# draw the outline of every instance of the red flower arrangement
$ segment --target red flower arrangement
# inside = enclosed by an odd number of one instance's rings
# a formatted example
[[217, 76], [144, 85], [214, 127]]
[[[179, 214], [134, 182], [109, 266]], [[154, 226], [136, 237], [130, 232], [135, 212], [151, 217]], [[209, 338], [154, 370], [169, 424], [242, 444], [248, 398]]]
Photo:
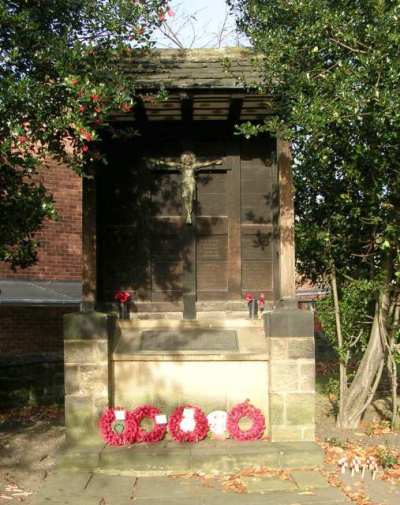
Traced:
[[252, 294], [247, 292], [245, 295], [245, 301], [249, 303], [253, 300], [253, 296]]
[[[229, 411], [227, 419], [227, 430], [229, 434], [234, 440], [241, 441], [252, 441], [261, 438], [265, 429], [265, 419], [261, 411], [255, 407], [247, 400], [244, 402], [236, 405]], [[242, 431], [239, 426], [239, 421], [243, 418], [248, 418], [252, 421], [252, 425], [247, 431]]]
[[124, 410], [117, 406], [115, 409], [111, 408], [106, 409], [99, 420], [99, 426], [103, 440], [110, 446], [120, 446], [134, 443], [138, 429], [138, 425], [133, 412], [127, 411], [125, 413], [125, 420], [121, 421], [117, 420], [115, 413], [115, 411]]
[[[158, 408], [148, 405], [138, 406], [133, 412], [137, 423], [138, 428], [136, 436], [136, 442], [154, 443], [162, 440], [166, 434], [167, 428], [167, 424], [156, 424], [156, 416], [162, 413]], [[154, 424], [152, 431], [147, 431], [141, 428], [141, 423], [144, 418], [151, 418]]]
[[[170, 417], [168, 426], [172, 437], [178, 442], [187, 442], [192, 443], [200, 441], [206, 437], [209, 430], [209, 427], [207, 418], [203, 411], [198, 407], [190, 405], [177, 407]], [[180, 426], [184, 416], [184, 409], [194, 409], [194, 416], [195, 428], [191, 431], [183, 431]]]
[[114, 299], [118, 301], [119, 303], [124, 304], [130, 301], [131, 297], [130, 293], [127, 291], [123, 291], [117, 290], [114, 296]]

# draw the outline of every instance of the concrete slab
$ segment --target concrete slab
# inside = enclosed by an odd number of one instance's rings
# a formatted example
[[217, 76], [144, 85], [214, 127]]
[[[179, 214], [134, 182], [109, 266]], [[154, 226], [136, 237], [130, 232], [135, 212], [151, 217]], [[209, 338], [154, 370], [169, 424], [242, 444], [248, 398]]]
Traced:
[[41, 505], [45, 503], [62, 503], [67, 498], [78, 500], [83, 493], [92, 476], [89, 472], [76, 472], [72, 473], [60, 471], [54, 473], [50, 473], [44, 481], [38, 493], [33, 500], [33, 504]]
[[95, 497], [99, 500], [104, 499], [106, 503], [114, 503], [114, 500], [120, 499], [126, 502], [133, 499], [137, 482], [137, 478], [133, 477], [115, 476], [111, 476], [98, 474], [94, 474], [88, 483], [84, 493], [84, 497]]
[[138, 480], [135, 490], [135, 500], [143, 498], [150, 499], [163, 499], [166, 497], [172, 498], [193, 497], [205, 496], [206, 497], [217, 496], [221, 494], [221, 490], [211, 485], [209, 486], [205, 486], [202, 481], [195, 478], [185, 478], [179, 477], [175, 478], [167, 477], [141, 477]]
[[[193, 477], [187, 478], [183, 477], [171, 478], [165, 477], [137, 478], [108, 475], [89, 474], [88, 472], [76, 472], [72, 473], [58, 472], [49, 475], [39, 492], [33, 500], [31, 505], [42, 505], [46, 502], [50, 505], [125, 505], [132, 500], [137, 505], [196, 505], [263, 505], [270, 503], [277, 505], [342, 505], [350, 503], [338, 488], [327, 487], [310, 491], [299, 491], [293, 481], [265, 477], [255, 478], [241, 478], [248, 485], [248, 492], [241, 494], [221, 492], [221, 480], [212, 480], [206, 481]], [[397, 502], [382, 502], [391, 505]]]
[[198, 472], [213, 473], [219, 472], [226, 473], [234, 473], [246, 467], [261, 466], [267, 466], [272, 468], [276, 468], [280, 466], [280, 448], [267, 442], [244, 442], [240, 443], [235, 441], [227, 440], [222, 442], [208, 441], [204, 441], [198, 444], [194, 445], [190, 448], [191, 458], [190, 466], [192, 471]]
[[[214, 473], [234, 473], [244, 468], [259, 466], [266, 466], [272, 468], [294, 468], [315, 467], [322, 463], [323, 457], [321, 449], [316, 444], [309, 442], [283, 443], [272, 443], [268, 441], [246, 442], [205, 440], [197, 444], [178, 444], [173, 441], [166, 440], [158, 444], [152, 445], [138, 444], [127, 447], [107, 447], [87, 449], [79, 449], [73, 448], [63, 451], [58, 458], [57, 469], [65, 471], [86, 471], [105, 473], [113, 475], [148, 476], [167, 475], [173, 473], [195, 472]], [[323, 487], [321, 482], [317, 487]]]
[[290, 473], [292, 477], [296, 483], [299, 489], [304, 490], [329, 487], [327, 480], [321, 475], [319, 471], [305, 471], [295, 470]]
[[267, 441], [247, 442], [237, 442], [232, 440], [220, 441], [222, 442], [208, 441], [204, 441], [191, 447], [191, 471], [202, 471], [208, 473], [215, 471], [232, 473], [247, 467], [258, 466], [266, 466], [272, 468], [296, 468], [313, 467], [322, 464], [323, 460], [323, 454], [321, 448], [316, 444], [311, 442], [273, 443]]
[[297, 442], [279, 443], [278, 442], [270, 444], [275, 444], [280, 453], [280, 466], [286, 468], [301, 468], [318, 466], [322, 464], [324, 459], [324, 455], [322, 449], [314, 442]]
[[162, 445], [136, 445], [128, 447], [114, 448], [116, 447], [107, 447], [102, 451], [98, 467], [99, 471], [113, 474], [136, 475], [155, 475], [186, 472], [190, 471], [190, 454], [188, 445], [182, 445], [165, 443]]
[[90, 447], [69, 447], [65, 448], [57, 455], [56, 466], [58, 470], [72, 471], [70, 470], [79, 471], [84, 471], [82, 470], [92, 471], [99, 466], [100, 456], [101, 451], [105, 448], [103, 443], [102, 445]]
[[264, 494], [269, 493], [275, 491], [297, 491], [298, 489], [295, 483], [291, 480], [268, 477], [242, 477], [241, 480], [247, 487], [247, 493], [255, 493]]
[[384, 505], [398, 505], [400, 502], [400, 485], [396, 485], [389, 482], [378, 479], [372, 480], [371, 472], [366, 472], [363, 480], [360, 474], [356, 474], [352, 477], [350, 473], [346, 473], [340, 476], [343, 483], [348, 487], [352, 488], [353, 492], [358, 492], [362, 491], [369, 497], [371, 501]]
[[159, 331], [151, 330], [143, 331], [138, 346], [137, 351], [174, 351], [178, 350], [203, 351], [239, 351], [236, 331], [232, 330], [195, 328], [197, 329], [182, 330], [178, 331], [174, 330], [165, 330]]
[[[236, 505], [267, 505], [272, 503], [275, 505], [348, 505], [351, 503], [337, 488], [331, 488], [319, 490], [305, 492], [279, 491], [264, 493], [238, 494], [230, 493], [229, 495], [225, 493], [207, 500], [207, 498], [201, 497], [201, 505]], [[134, 505], [145, 505], [144, 501], [138, 500]], [[153, 505], [153, 503], [147, 503], [147, 505]], [[187, 505], [190, 504], [188, 499]]]

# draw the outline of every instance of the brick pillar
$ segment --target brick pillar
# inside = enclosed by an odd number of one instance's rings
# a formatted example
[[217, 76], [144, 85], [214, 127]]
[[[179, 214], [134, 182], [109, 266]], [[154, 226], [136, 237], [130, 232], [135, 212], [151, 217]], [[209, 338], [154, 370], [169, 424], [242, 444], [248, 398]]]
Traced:
[[65, 420], [67, 432], [67, 442], [71, 444], [87, 445], [98, 444], [101, 440], [99, 434], [97, 423], [103, 409], [109, 405], [109, 346], [112, 321], [106, 314], [95, 312], [68, 314], [64, 316], [64, 359], [65, 381]]
[[265, 316], [265, 327], [270, 357], [269, 376], [269, 412], [270, 434], [273, 441], [314, 441], [315, 433], [315, 362], [314, 339], [314, 318], [311, 312], [297, 309], [293, 302], [279, 307]]

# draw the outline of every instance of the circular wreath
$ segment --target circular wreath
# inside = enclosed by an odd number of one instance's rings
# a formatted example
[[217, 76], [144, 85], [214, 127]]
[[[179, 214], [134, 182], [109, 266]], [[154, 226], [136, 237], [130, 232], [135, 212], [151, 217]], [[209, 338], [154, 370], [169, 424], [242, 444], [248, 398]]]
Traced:
[[[229, 434], [234, 440], [241, 441], [247, 441], [256, 440], [262, 437], [265, 429], [265, 418], [261, 411], [255, 407], [248, 400], [236, 405], [229, 411], [227, 419], [227, 429]], [[247, 430], [240, 430], [239, 423], [242, 418], [249, 418], [252, 422], [252, 426]]]
[[[190, 405], [177, 407], [170, 417], [169, 422], [169, 430], [174, 440], [178, 442], [188, 442], [193, 443], [204, 439], [207, 435], [209, 428], [207, 417], [199, 407]], [[194, 416], [195, 426], [194, 430], [186, 432], [181, 429], [180, 424], [183, 418], [184, 409], [194, 409]]]
[[138, 429], [138, 425], [135, 417], [132, 411], [126, 411], [125, 420], [121, 421], [116, 419], [115, 410], [124, 410], [118, 407], [116, 408], [109, 408], [104, 411], [99, 422], [100, 429], [103, 440], [110, 446], [119, 446], [134, 443]]
[[[136, 436], [136, 442], [154, 443], [162, 440], [164, 437], [167, 430], [167, 424], [157, 424], [154, 418], [162, 412], [159, 409], [150, 405], [144, 405], [138, 407], [133, 411], [137, 424], [138, 428]], [[141, 428], [141, 421], [146, 418], [150, 418], [153, 422], [153, 427], [151, 431], [147, 431]]]

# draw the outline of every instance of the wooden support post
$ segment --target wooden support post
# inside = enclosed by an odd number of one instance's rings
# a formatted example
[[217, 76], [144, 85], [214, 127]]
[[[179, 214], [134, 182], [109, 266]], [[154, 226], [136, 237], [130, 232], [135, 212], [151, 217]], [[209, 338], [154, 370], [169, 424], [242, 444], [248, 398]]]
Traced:
[[82, 228], [82, 255], [83, 259], [82, 284], [82, 302], [81, 309], [85, 312], [95, 310], [97, 298], [97, 266], [96, 243], [96, 183], [94, 173], [88, 175], [83, 177], [83, 205]]
[[240, 202], [241, 180], [241, 168], [239, 142], [232, 142], [228, 146], [228, 155], [225, 161], [226, 165], [231, 168], [228, 178], [227, 204], [229, 220], [228, 221], [228, 286], [229, 300], [242, 300], [241, 287], [241, 210]]
[[180, 95], [181, 105], [181, 112], [182, 120], [184, 127], [189, 129], [190, 131], [192, 127], [193, 117], [193, 99], [189, 94], [185, 93], [181, 93]]
[[141, 97], [137, 97], [136, 100], [134, 107], [134, 111], [135, 119], [137, 125], [142, 128], [147, 125], [148, 118], [143, 100]]
[[240, 120], [241, 113], [243, 104], [243, 99], [241, 98], [231, 98], [230, 103], [227, 124], [228, 122], [228, 128], [232, 131], [233, 131], [235, 126]]
[[277, 144], [278, 194], [278, 198], [279, 212], [278, 216], [279, 222], [278, 226], [279, 232], [279, 299], [283, 301], [295, 300], [296, 295], [295, 282], [295, 254], [294, 231], [294, 216], [293, 183], [291, 165], [292, 160], [289, 142], [278, 137]]
[[[196, 205], [197, 197], [195, 196], [192, 217], [192, 225], [184, 224], [184, 240], [186, 247], [183, 270], [183, 319], [188, 320], [196, 319], [196, 234]], [[182, 140], [182, 144], [183, 150], [193, 150], [193, 144], [192, 130], [193, 124], [193, 99], [188, 93], [181, 93], [180, 97], [181, 103], [182, 127], [183, 125]], [[185, 222], [185, 212], [183, 208], [182, 221]]]

